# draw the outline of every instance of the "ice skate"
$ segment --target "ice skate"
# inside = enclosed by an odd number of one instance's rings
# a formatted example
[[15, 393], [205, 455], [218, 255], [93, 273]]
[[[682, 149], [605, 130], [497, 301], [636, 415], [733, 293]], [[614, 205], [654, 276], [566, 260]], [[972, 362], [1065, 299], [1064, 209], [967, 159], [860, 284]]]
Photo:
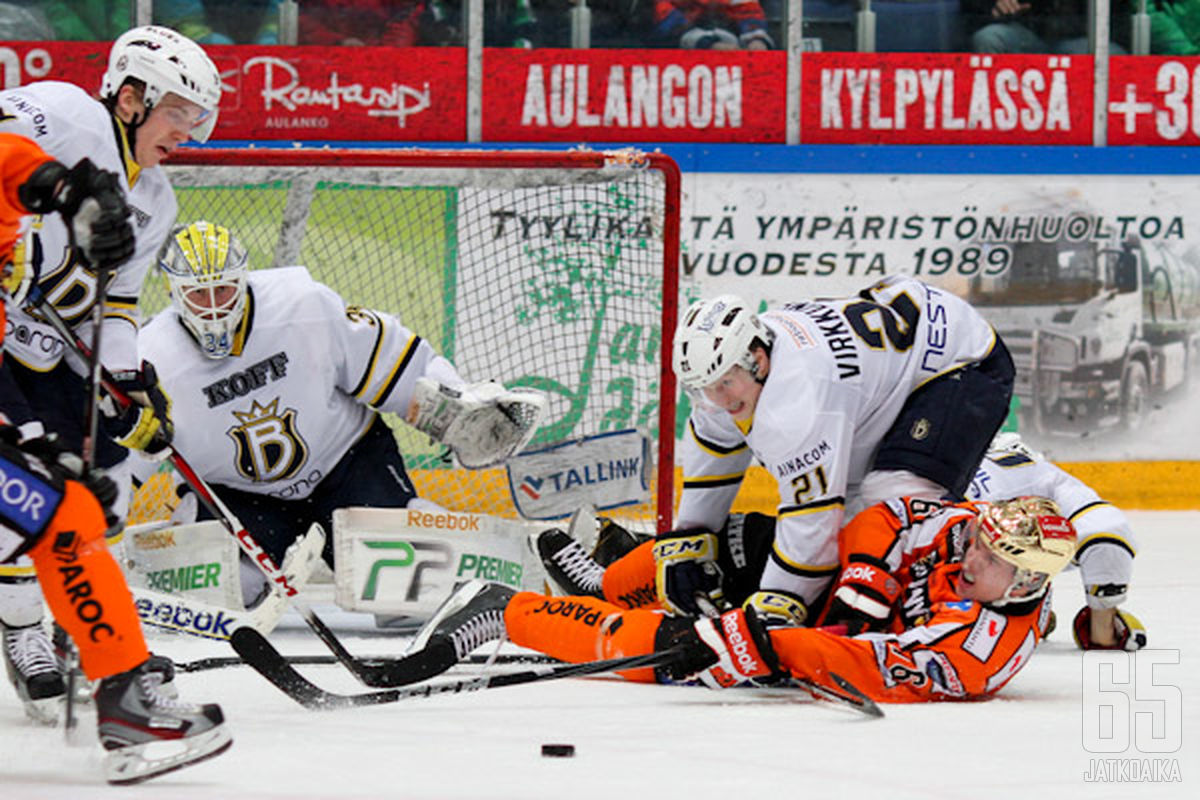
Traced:
[[180, 702], [166, 696], [162, 690], [164, 673], [156, 669], [148, 661], [135, 669], [101, 680], [95, 696], [100, 742], [106, 751], [104, 764], [106, 779], [113, 784], [136, 783], [216, 756], [231, 746], [232, 738], [224, 723], [222, 711], [217, 704], [200, 705]]
[[61, 702], [65, 695], [65, 683], [50, 638], [40, 623], [17, 628], [4, 627], [3, 634], [4, 658], [9, 678], [24, 706], [27, 717], [38, 724], [55, 725], [58, 719]]
[[425, 648], [434, 640], [448, 640], [454, 648], [456, 659], [460, 661], [484, 643], [505, 639], [506, 631], [503, 616], [505, 607], [516, 591], [504, 585], [474, 580], [464, 584], [443, 603], [417, 635], [406, 653], [413, 654]]
[[582, 595], [603, 598], [602, 585], [604, 568], [590, 557], [582, 545], [562, 530], [553, 528], [537, 534], [533, 542], [533, 546], [544, 567], [555, 594], [566, 595]]

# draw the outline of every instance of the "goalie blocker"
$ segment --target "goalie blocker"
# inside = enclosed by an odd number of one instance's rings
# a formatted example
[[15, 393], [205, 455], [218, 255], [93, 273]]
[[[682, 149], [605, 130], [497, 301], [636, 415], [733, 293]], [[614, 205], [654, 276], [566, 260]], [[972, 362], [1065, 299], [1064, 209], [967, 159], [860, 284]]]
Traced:
[[531, 438], [546, 407], [546, 399], [541, 393], [527, 390], [512, 391], [493, 381], [472, 384], [459, 389], [446, 386], [428, 378], [422, 378], [416, 381], [407, 420], [413, 427], [450, 448], [463, 466], [472, 469], [484, 468], [502, 463], [522, 448]]

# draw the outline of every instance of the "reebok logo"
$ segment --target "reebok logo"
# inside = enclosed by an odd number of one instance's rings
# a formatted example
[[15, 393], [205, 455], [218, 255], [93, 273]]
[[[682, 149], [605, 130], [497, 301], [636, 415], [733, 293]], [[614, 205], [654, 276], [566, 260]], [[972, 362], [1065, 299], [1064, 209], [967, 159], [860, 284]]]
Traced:
[[852, 580], [857, 580], [866, 583], [873, 583], [875, 580], [877, 569], [872, 567], [863, 565], [849, 566], [843, 573], [840, 580], [844, 582]]
[[237, 620], [219, 610], [215, 614], [206, 611], [196, 612], [181, 603], [177, 604], [165, 601], [156, 603], [141, 597], [135, 599], [136, 610], [144, 622], [160, 627], [181, 631], [206, 638], [221, 639], [229, 639]]
[[739, 620], [740, 615], [735, 612], [727, 614], [722, 617], [722, 627], [725, 634], [725, 639], [741, 673], [747, 677], [751, 677], [767, 673], [767, 671], [752, 653], [757, 653], [756, 649], [752, 650], [752, 645], [743, 633]]
[[480, 531], [480, 521], [478, 516], [465, 514], [439, 513], [424, 512], [408, 509], [406, 517], [406, 524], [420, 528], [430, 528], [440, 530]]

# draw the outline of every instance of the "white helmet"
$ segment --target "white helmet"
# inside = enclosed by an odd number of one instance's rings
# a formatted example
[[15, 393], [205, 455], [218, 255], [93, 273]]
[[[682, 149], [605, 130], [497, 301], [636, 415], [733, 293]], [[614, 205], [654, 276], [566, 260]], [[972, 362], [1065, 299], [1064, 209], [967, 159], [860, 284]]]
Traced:
[[233, 349], [235, 334], [245, 312], [248, 268], [247, 252], [227, 228], [204, 220], [177, 226], [159, 254], [159, 266], [166, 275], [174, 304], [183, 322], [196, 338], [203, 353], [210, 358], [217, 359], [227, 357]]
[[1026, 496], [985, 505], [979, 516], [978, 539], [985, 548], [1001, 560], [1016, 567], [1015, 578], [1000, 603], [1037, 597], [1045, 592], [1051, 579], [1069, 563], [1075, 553], [1076, 532], [1071, 522], [1061, 514], [1059, 507], [1047, 497]]
[[168, 28], [150, 25], [131, 29], [120, 36], [110, 50], [108, 66], [103, 76], [100, 94], [102, 98], [114, 97], [129, 77], [145, 82], [144, 102], [149, 112], [166, 93], [173, 93], [198, 105], [206, 112], [192, 132], [192, 138], [199, 142], [207, 141], [216, 125], [221, 94], [221, 80], [215, 65], [201, 47], [190, 39]]
[[733, 366], [741, 366], [752, 373], [756, 370], [750, 347], [755, 338], [770, 343], [770, 333], [744, 300], [734, 295], [722, 295], [715, 298], [697, 303], [688, 309], [676, 332], [673, 351], [673, 369], [680, 382], [689, 390], [698, 391], [711, 384]]

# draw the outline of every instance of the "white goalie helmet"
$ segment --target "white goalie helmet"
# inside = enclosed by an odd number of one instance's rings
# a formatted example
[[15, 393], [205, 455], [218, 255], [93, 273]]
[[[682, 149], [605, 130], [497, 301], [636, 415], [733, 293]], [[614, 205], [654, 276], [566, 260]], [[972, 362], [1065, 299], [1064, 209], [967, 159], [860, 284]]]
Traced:
[[993, 555], [1016, 568], [1014, 579], [1001, 602], [1030, 599], [1044, 594], [1052, 578], [1065, 568], [1074, 556], [1077, 536], [1074, 527], [1051, 499], [1034, 496], [1026, 496], [985, 505], [979, 517], [977, 540]]
[[754, 373], [755, 365], [750, 346], [756, 338], [765, 343], [770, 343], [770, 333], [745, 301], [734, 295], [722, 295], [695, 304], [686, 311], [675, 335], [673, 351], [673, 369], [678, 379], [686, 389], [697, 392], [714, 382], [733, 366], [740, 366]]
[[246, 250], [226, 227], [205, 221], [198, 221], [190, 224], [177, 226], [160, 252], [158, 262], [167, 279], [174, 304], [185, 326], [192, 332], [205, 356], [215, 359], [227, 357], [233, 349], [236, 332], [245, 311], [248, 273], [248, 256]]
[[143, 100], [149, 112], [166, 93], [173, 93], [201, 107], [204, 113], [192, 131], [192, 138], [199, 142], [207, 141], [216, 125], [221, 94], [221, 80], [215, 65], [201, 47], [190, 39], [168, 28], [150, 25], [131, 29], [120, 36], [112, 46], [100, 93], [102, 98], [114, 97], [129, 77], [145, 83]]

